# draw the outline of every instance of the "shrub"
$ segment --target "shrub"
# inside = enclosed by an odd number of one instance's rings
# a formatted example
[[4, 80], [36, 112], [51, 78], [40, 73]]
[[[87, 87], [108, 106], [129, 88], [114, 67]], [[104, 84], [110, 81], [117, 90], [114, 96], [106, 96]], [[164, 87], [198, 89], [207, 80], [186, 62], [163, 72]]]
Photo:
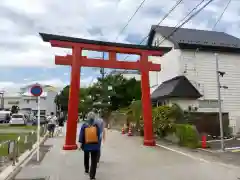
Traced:
[[177, 137], [178, 135], [179, 140], [179, 144], [183, 146], [186, 146], [191, 148], [195, 148], [199, 147], [199, 138], [197, 130], [195, 126], [187, 124], [176, 124], [175, 127]]
[[141, 100], [139, 100], [132, 102], [132, 103], [129, 107], [132, 113], [133, 121], [136, 125], [137, 130], [138, 129], [140, 128], [140, 124], [142, 113], [142, 107]]
[[167, 106], [160, 106], [153, 109], [153, 123], [154, 133], [161, 137], [165, 137], [168, 132], [172, 132], [174, 129], [174, 125], [175, 119], [172, 115], [172, 111], [171, 107]]

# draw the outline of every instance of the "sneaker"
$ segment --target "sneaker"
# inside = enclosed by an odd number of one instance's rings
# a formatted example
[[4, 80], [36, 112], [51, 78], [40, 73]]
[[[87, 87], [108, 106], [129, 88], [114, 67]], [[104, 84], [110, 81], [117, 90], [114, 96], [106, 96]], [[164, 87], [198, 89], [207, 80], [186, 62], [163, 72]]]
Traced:
[[94, 178], [90, 177], [90, 180], [96, 180], [95, 176]]
[[85, 174], [89, 174], [89, 171], [85, 171]]

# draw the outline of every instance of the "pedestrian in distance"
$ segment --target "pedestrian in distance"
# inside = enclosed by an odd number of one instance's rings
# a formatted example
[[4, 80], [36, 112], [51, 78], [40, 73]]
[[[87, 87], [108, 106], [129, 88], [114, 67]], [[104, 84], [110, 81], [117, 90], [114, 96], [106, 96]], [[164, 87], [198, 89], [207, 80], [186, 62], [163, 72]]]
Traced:
[[96, 117], [95, 120], [96, 124], [99, 126], [100, 130], [100, 149], [98, 155], [97, 162], [99, 167], [100, 158], [101, 156], [102, 143], [105, 142], [106, 133], [105, 130], [105, 123], [103, 119], [104, 117], [102, 112], [101, 115]]
[[[91, 180], [95, 179], [96, 173], [98, 156], [100, 149], [100, 129], [98, 125], [97, 125], [95, 121], [96, 115], [94, 112], [89, 112], [87, 116], [87, 120], [82, 126], [80, 131], [79, 136], [80, 149], [84, 151], [84, 161], [85, 173], [89, 174]], [[91, 155], [91, 160], [90, 173], [89, 170], [89, 161]]]
[[48, 125], [49, 137], [53, 137], [54, 135], [55, 128], [57, 123], [57, 118], [54, 114], [54, 112], [51, 112], [51, 114], [49, 118], [48, 119]]
[[63, 115], [60, 115], [59, 120], [58, 118], [59, 132], [62, 136], [63, 131], [64, 123], [65, 120]]

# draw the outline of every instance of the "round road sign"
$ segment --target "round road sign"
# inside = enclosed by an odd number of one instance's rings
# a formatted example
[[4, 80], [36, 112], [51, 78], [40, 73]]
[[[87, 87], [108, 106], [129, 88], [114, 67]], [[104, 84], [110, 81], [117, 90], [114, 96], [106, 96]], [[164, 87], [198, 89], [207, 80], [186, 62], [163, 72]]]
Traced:
[[43, 91], [41, 86], [39, 85], [35, 85], [31, 87], [30, 92], [33, 96], [40, 96], [41, 95]]

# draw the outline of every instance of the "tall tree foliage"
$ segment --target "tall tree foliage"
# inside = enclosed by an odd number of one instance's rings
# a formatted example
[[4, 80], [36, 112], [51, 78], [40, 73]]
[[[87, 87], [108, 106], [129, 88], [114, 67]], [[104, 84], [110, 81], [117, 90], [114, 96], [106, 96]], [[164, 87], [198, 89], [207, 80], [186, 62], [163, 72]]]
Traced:
[[[86, 112], [93, 107], [93, 102], [101, 102], [101, 108], [106, 105], [107, 109], [115, 110], [121, 108], [129, 106], [133, 100], [141, 100], [141, 88], [140, 81], [138, 81], [134, 78], [128, 79], [125, 78], [121, 75], [109, 75], [102, 79], [100, 77], [97, 82], [90, 87], [86, 88], [81, 88], [80, 93], [79, 112]], [[55, 99], [55, 103], [60, 106], [63, 111], [67, 111], [68, 106], [69, 90], [69, 86], [66, 86], [60, 93]], [[111, 85], [112, 90], [107, 89]]]

